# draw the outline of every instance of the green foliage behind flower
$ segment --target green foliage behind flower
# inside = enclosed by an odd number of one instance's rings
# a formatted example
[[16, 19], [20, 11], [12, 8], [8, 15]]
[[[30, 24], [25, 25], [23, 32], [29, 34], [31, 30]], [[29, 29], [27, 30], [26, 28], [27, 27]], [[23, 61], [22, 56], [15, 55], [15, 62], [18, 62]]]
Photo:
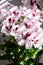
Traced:
[[6, 43], [2, 45], [1, 43], [0, 48], [0, 49], [4, 50], [6, 53], [4, 54], [0, 54], [0, 60], [9, 60], [10, 62], [11, 63], [7, 65], [15, 65], [13, 64], [18, 65], [34, 65], [36, 61], [35, 60], [37, 56], [37, 55], [39, 52], [39, 50], [37, 49], [32, 48], [27, 50], [26, 50], [24, 46], [20, 46], [18, 45], [16, 39], [15, 41], [14, 37], [10, 36], [9, 40], [4, 42]]

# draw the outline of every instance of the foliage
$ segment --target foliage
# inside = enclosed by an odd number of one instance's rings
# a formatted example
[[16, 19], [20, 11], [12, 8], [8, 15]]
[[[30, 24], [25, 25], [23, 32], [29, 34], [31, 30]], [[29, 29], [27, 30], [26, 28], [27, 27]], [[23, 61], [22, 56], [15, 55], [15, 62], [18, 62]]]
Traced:
[[39, 51], [40, 50], [32, 48], [27, 50], [26, 50], [24, 46], [20, 46], [18, 45], [16, 40], [15, 40], [13, 36], [10, 36], [9, 40], [7, 41], [4, 40], [5, 44], [1, 44], [0, 47], [0, 49], [5, 51], [7, 53], [3, 54], [0, 54], [0, 60], [9, 60], [10, 64], [6, 64], [9, 65], [15, 65], [13, 64], [18, 65], [34, 65], [36, 61], [37, 60], [35, 60]]

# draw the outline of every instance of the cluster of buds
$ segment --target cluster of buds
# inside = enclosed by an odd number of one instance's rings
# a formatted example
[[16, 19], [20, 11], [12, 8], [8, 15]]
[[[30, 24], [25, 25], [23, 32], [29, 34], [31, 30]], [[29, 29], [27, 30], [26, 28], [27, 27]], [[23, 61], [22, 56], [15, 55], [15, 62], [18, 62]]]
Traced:
[[32, 9], [28, 9], [25, 7], [19, 7], [19, 8], [16, 6], [15, 6], [10, 9], [10, 13], [6, 18], [3, 23], [2, 29], [1, 32], [4, 33], [9, 36], [9, 35], [14, 36], [16, 40], [20, 46], [24, 46], [25, 44], [25, 48], [28, 49], [29, 49], [34, 46], [35, 48], [42, 49], [43, 43], [43, 31], [41, 27], [40, 27], [42, 23], [40, 21], [41, 16], [40, 15], [40, 11], [36, 6], [35, 8], [31, 10]]

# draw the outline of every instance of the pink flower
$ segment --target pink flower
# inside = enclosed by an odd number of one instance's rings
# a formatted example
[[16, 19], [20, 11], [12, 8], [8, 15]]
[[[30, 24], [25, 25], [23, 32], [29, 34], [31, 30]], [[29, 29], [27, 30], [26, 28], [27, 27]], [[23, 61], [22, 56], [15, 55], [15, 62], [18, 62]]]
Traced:
[[40, 15], [43, 20], [43, 11], [41, 11]]
[[27, 7], [28, 8], [33, 7], [34, 3], [37, 4], [42, 1], [40, 0], [25, 0], [23, 3], [23, 5]]
[[38, 3], [42, 1], [40, 0], [29, 0], [33, 2], [34, 3]]

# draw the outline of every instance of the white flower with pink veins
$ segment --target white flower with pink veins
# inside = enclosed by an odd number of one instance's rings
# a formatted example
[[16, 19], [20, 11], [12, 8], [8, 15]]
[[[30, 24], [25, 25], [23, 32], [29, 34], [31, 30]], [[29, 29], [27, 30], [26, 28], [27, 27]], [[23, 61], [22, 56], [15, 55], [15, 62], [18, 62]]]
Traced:
[[[26, 45], [25, 46], [25, 48], [28, 49], [30, 49], [33, 45], [35, 48], [42, 49], [43, 41], [43, 30], [40, 26], [42, 23], [39, 21], [41, 17], [40, 16], [40, 10], [37, 9], [37, 8], [30, 10], [32, 9], [28, 9], [24, 7], [20, 8], [14, 8], [14, 11], [12, 8], [11, 15], [9, 15], [3, 23], [2, 29], [1, 32], [4, 33], [9, 36], [10, 35], [14, 36], [20, 46]], [[37, 17], [38, 17], [38, 18], [37, 19]]]

